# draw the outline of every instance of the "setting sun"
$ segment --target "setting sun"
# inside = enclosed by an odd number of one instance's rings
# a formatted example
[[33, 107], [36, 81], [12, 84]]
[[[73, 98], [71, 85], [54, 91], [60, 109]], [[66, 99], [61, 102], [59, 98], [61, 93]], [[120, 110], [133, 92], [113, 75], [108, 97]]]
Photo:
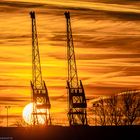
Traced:
[[[32, 116], [33, 110], [33, 103], [30, 103], [26, 105], [23, 110], [23, 118], [26, 123], [30, 125], [33, 125], [33, 114]], [[38, 120], [39, 124], [45, 124], [45, 119], [46, 121], [45, 115], [38, 115]], [[38, 109], [37, 112], [40, 113], [44, 113], [45, 111], [45, 109]]]

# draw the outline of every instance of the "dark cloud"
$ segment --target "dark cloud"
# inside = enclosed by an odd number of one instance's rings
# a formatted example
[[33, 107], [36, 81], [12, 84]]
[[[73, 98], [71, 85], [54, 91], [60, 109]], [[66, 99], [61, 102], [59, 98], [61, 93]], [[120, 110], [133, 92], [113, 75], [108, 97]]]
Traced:
[[[60, 10], [65, 8], [63, 7], [54, 5], [36, 2], [25, 2], [19, 1], [21, 2], [17, 1], [0, 1], [0, 8], [1, 6], [0, 12], [4, 12], [8, 13], [12, 12], [11, 13], [20, 11], [25, 12], [29, 11], [30, 10], [37, 10], [39, 14], [44, 14], [49, 13], [49, 10], [52, 10], [52, 13], [56, 13], [57, 15], [58, 11], [60, 14]], [[43, 9], [46, 9], [47, 7], [47, 11]]]
[[27, 97], [16, 97], [12, 96], [14, 97], [0, 97], [0, 102], [24, 102], [30, 99]]
[[104, 96], [104, 95], [108, 96], [116, 94], [123, 92], [121, 91], [134, 90], [138, 88], [138, 87], [129, 86], [127, 87], [124, 85], [120, 85], [116, 84], [112, 85], [108, 84], [109, 85], [105, 84], [107, 85], [104, 84], [106, 83], [102, 84], [102, 81], [99, 85], [99, 82], [98, 85], [93, 83], [92, 85], [85, 85], [84, 88], [85, 86], [85, 91], [89, 91], [87, 92], [85, 92], [88, 99], [89, 98], [97, 96]]
[[[80, 36], [75, 39], [75, 45], [77, 42], [77, 46], [75, 47], [88, 48], [98, 48], [107, 49], [112, 48], [116, 50], [120, 50], [120, 52], [125, 50], [127, 52], [129, 50], [131, 50], [131, 52], [136, 53], [140, 53], [140, 47], [139, 49], [140, 41], [140, 36], [130, 35], [127, 36], [127, 34], [121, 35], [113, 35], [115, 36], [109, 35], [111, 33], [108, 33], [108, 35], [103, 37], [103, 39], [99, 39], [93, 36], [94, 37], [82, 36], [82, 37], [79, 35]], [[93, 53], [94, 55], [94, 52]]]
[[[104, 60], [102, 61], [112, 59], [118, 59], [119, 62], [119, 60], [123, 61], [124, 58], [124, 62], [127, 61], [125, 62], [134, 63], [140, 63], [139, 56], [140, 54], [134, 54], [136, 53], [132, 54], [112, 54], [114, 53], [110, 54], [93, 54], [95, 53], [88, 54], [90, 53], [86, 54], [78, 54], [78, 51], [77, 54], [76, 59], [79, 60]], [[58, 60], [62, 59], [62, 60], [66, 59], [66, 56], [64, 56], [60, 54], [49, 54], [48, 56], [58, 59]]]
[[54, 32], [53, 37], [48, 38], [54, 42], [57, 42], [55, 41], [60, 42], [65, 42], [66, 41], [66, 37], [65, 33], [60, 32], [62, 33], [60, 33], [55, 34]]
[[[131, 67], [126, 67], [125, 71], [124, 72], [126, 76], [136, 76], [138, 79], [140, 76], [140, 72], [139, 74], [140, 66], [137, 67], [133, 66], [129, 66]], [[130, 79], [131, 79], [131, 78], [130, 77]]]
[[[76, 48], [100, 48], [104, 49], [113, 48], [120, 51], [125, 50], [126, 52], [129, 50], [134, 53], [140, 53], [140, 47], [139, 49], [140, 41], [140, 34], [133, 34], [128, 32], [132, 30], [130, 28], [126, 29], [126, 31], [121, 30], [123, 34], [121, 34], [121, 33], [117, 35], [117, 33], [115, 34], [116, 33], [111, 34], [111, 32], [109, 33], [104, 33], [100, 36], [101, 35], [96, 35], [96, 33], [102, 33], [102, 31], [96, 31], [96, 29], [93, 29], [89, 31], [90, 33], [84, 35], [84, 30], [82, 35], [82, 31], [81, 34], [79, 32], [81, 31], [77, 31], [73, 30], [73, 35], [74, 43]], [[49, 39], [52, 43], [53, 45], [62, 47], [66, 46], [66, 33], [62, 33], [59, 35], [54, 33], [52, 38], [51, 36]], [[62, 57], [63, 59], [63, 56], [59, 56], [60, 58]], [[109, 28], [110, 27], [106, 28], [109, 29]], [[114, 28], [115, 30], [115, 25]], [[133, 31], [133, 26], [132, 29]], [[59, 55], [58, 53], [57, 55]]]
[[126, 12], [111, 11], [97, 10], [85, 9], [81, 10], [80, 8], [79, 12], [80, 11], [79, 13], [78, 10], [72, 10], [71, 11], [73, 17], [79, 19], [95, 20], [110, 20], [115, 21], [119, 19], [120, 20], [129, 21], [133, 20], [135, 21], [139, 21], [140, 19], [140, 13]]
[[19, 41], [16, 39], [27, 38], [31, 38], [31, 35], [27, 34], [20, 34], [22, 35], [18, 34], [6, 33], [8, 34], [5, 34], [0, 38], [5, 40], [8, 39], [6, 40], [11, 39], [13, 39], [11, 40], [15, 39], [15, 41]]
[[[140, 66], [136, 66], [130, 65], [131, 66], [126, 66], [120, 65], [122, 66], [118, 65], [119, 66], [115, 65], [113, 66], [89, 66], [88, 69], [85, 67], [77, 67], [80, 69], [84, 71], [88, 70], [87, 71], [87, 72], [92, 73], [93, 73], [93, 75], [98, 73], [99, 74], [105, 74], [109, 73], [107, 74], [114, 72], [121, 72], [123, 73], [118, 73], [120, 74], [116, 76], [124, 76], [126, 72], [130, 74], [130, 76], [138, 76], [139, 74]], [[89, 79], [85, 79], [83, 80], [87, 80]], [[114, 78], [115, 76], [115, 75], [113, 76]]]
[[61, 102], [66, 102], [67, 100], [66, 94], [65, 96], [64, 94], [60, 96], [54, 96], [50, 97], [51, 102], [52, 101]]
[[118, 18], [118, 19], [130, 21], [133, 20], [133, 21], [137, 20], [135, 21], [140, 21], [140, 13], [133, 13], [129, 12], [125, 13], [121, 12], [114, 12], [110, 13], [112, 12], [107, 12], [110, 17]]
[[16, 8], [30, 8], [41, 7], [45, 5], [43, 4], [38, 3], [26, 2], [21, 2], [23, 1], [19, 2], [17, 1], [13, 1], [3, 0], [5, 1], [1, 1], [0, 4], [2, 6], [6, 6]]
[[[114, 53], [110, 54], [98, 54], [90, 53], [92, 54], [87, 54], [83, 55], [85, 54], [77, 55], [77, 60], [100, 60], [111, 59], [115, 59], [122, 60], [123, 61], [124, 59], [124, 63], [126, 61], [130, 63], [135, 63], [133, 62], [138, 63], [140, 62], [139, 57], [140, 54], [134, 54], [136, 53], [130, 54], [112, 54]], [[128, 61], [127, 59], [128, 57]], [[59, 58], [60, 60], [60, 57]]]
[[[2, 47], [2, 44], [5, 44], [9, 46], [10, 44], [10, 46], [19, 45], [29, 45], [31, 41], [31, 34], [25, 33], [27, 34], [21, 33], [23, 34], [18, 34], [14, 32], [14, 29], [9, 30], [9, 33], [3, 33], [3, 36], [2, 34], [0, 42], [1, 46], [0, 47]], [[17, 22], [17, 24], [21, 24], [19, 23]], [[9, 26], [8, 24], [7, 26]]]
[[134, 2], [134, 4], [138, 3], [139, 5], [139, 0], [81, 0], [79, 1], [93, 2], [107, 3], [112, 4], [133, 4]]
[[[21, 118], [21, 115], [13, 115], [9, 114], [8, 117], [9, 118], [15, 118], [13, 119], [17, 118]], [[7, 118], [7, 115], [0, 115], [0, 119]]]
[[13, 60], [11, 59], [15, 60], [11, 57], [5, 56], [7, 57], [0, 57], [0, 61], [6, 61], [7, 62], [9, 60]]
[[2, 85], [1, 83], [0, 88], [28, 88], [28, 86], [22, 85]]
[[140, 13], [130, 12], [115, 11], [99, 10], [87, 8], [86, 7], [84, 8], [77, 5], [77, 7], [73, 6], [63, 5], [64, 6], [52, 4], [39, 3], [33, 2], [28, 2], [6, 1], [1, 1], [0, 4], [1, 9], [0, 12], [13, 12], [17, 10], [17, 11], [21, 10], [19, 11], [23, 10], [23, 12], [27, 12], [27, 9], [36, 9], [38, 12], [38, 14], [51, 14], [59, 16], [63, 16], [63, 14], [65, 10], [69, 10], [73, 13], [73, 17], [77, 17], [79, 19], [83, 18], [84, 19], [89, 19], [89, 18], [94, 20], [105, 19], [105, 20], [110, 17], [113, 21], [113, 18], [118, 18], [124, 20], [140, 20]]
[[[17, 10], [20, 10], [20, 14], [21, 13], [28, 14], [30, 10], [32, 8], [37, 10], [37, 14], [42, 15], [42, 14], [46, 14], [46, 16], [50, 16], [50, 14], [53, 18], [55, 16], [59, 16], [64, 19], [64, 14], [63, 16], [64, 11], [69, 9], [72, 13], [72, 18], [75, 19], [81, 20], [81, 19], [93, 21], [95, 20], [99, 21], [108, 20], [117, 20], [136, 21], [134, 20], [140, 21], [140, 14], [136, 13], [125, 12], [118, 12], [108, 11], [87, 9], [83, 9], [71, 7], [67, 7], [58, 5], [44, 4], [28, 2], [6, 1], [1, 1], [0, 4], [1, 10], [5, 10], [5, 12], [6, 13], [11, 12], [19, 13], [18, 11], [15, 11], [17, 7]], [[106, 44], [114, 43], [115, 44], [124, 42], [125, 38], [126, 40], [130, 39], [128, 37], [124, 38], [123, 37], [123, 41], [115, 42], [115, 40], [108, 40], [100, 42], [95, 39], [94, 34], [96, 34], [97, 30], [95, 29], [90, 30], [90, 34], [93, 34], [93, 37], [89, 37], [88, 35], [76, 35], [74, 31], [73, 34], [75, 43], [76, 42], [81, 42], [80, 46], [91, 47], [95, 45], [92, 43], [97, 43], [98, 47], [101, 46], [107, 46]], [[27, 34], [29, 33], [18, 35], [20, 34], [7, 33], [9, 34], [3, 34], [1, 37], [0, 43], [2, 44], [19, 45], [28, 45], [30, 44], [31, 34]], [[51, 34], [46, 37], [50, 40], [50, 44], [56, 45], [60, 44], [61, 46], [65, 44], [63, 42], [66, 40], [65, 27], [62, 31], [61, 27], [59, 32], [54, 30]], [[39, 42], [41, 42], [45, 35], [41, 33], [39, 36], [40, 38]], [[12, 9], [6, 10], [6, 6], [7, 7]], [[21, 15], [19, 14], [18, 16], [23, 16], [23, 14]], [[18, 26], [19, 25], [21, 24], [17, 22]], [[55, 19], [59, 19], [59, 17], [58, 17]], [[86, 29], [87, 31], [88, 33], [88, 29]], [[138, 38], [139, 40], [139, 37], [135, 37]], [[65, 26], [65, 25], [66, 24], [62, 25]], [[11, 32], [13, 32], [12, 29]]]
[[[2, 97], [0, 95], [0, 105], [3, 106], [10, 105], [8, 106], [14, 107], [12, 106], [22, 107], [25, 105], [22, 105], [28, 102], [31, 102], [31, 98], [30, 97], [18, 96], [20, 97], [16, 96], [14, 96], [6, 97], [8, 96]], [[10, 94], [12, 95], [12, 93]]]

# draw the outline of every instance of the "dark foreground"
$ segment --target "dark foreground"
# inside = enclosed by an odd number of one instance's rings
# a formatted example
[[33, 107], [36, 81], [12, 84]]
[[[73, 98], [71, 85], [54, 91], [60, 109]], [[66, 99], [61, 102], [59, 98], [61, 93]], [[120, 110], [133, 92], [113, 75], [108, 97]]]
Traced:
[[16, 127], [8, 127], [10, 128], [2, 127], [0, 129], [0, 140], [107, 140], [121, 140], [119, 139], [128, 140], [126, 139], [132, 140], [136, 140], [140, 138], [140, 126], [124, 126], [114, 127], [108, 126], [104, 127], [96, 126], [78, 127], [80, 126], [75, 127], [71, 127], [53, 126], [49, 126], [46, 128], [42, 128]]

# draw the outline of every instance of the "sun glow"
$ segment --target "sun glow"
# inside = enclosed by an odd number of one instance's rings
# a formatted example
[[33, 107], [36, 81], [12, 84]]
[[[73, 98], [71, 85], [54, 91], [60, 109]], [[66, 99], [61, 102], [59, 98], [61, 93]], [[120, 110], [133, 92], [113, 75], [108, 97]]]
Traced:
[[[33, 114], [32, 116], [33, 112], [33, 103], [30, 103], [26, 105], [23, 110], [23, 115], [22, 113], [24, 121], [28, 124], [31, 125], [33, 125]], [[39, 115], [37, 116], [38, 120], [38, 123], [43, 125], [44, 123], [45, 125], [46, 117], [45, 115]], [[39, 109], [38, 108], [37, 113], [44, 113], [47, 111], [44, 109]]]

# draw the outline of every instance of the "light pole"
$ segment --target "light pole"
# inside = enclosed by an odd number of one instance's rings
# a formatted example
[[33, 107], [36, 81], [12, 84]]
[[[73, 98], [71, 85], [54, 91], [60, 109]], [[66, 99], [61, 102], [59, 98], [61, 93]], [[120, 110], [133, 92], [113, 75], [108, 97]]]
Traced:
[[5, 107], [7, 110], [7, 128], [8, 126], [8, 108], [9, 110], [10, 106], [5, 106]]

